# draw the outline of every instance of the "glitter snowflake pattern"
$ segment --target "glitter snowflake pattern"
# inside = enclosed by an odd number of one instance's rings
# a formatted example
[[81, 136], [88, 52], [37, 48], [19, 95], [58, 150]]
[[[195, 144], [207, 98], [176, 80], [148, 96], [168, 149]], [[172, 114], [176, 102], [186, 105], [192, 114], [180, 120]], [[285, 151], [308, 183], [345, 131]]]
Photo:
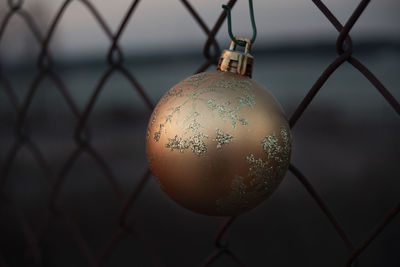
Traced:
[[[280, 129], [280, 141], [277, 137], [275, 133], [273, 133], [264, 138], [261, 142], [262, 147], [266, 156], [266, 161], [261, 158], [255, 158], [254, 154], [250, 154], [246, 157], [246, 161], [249, 165], [249, 168], [247, 178], [236, 175], [232, 181], [231, 187], [232, 191], [227, 197], [216, 200], [217, 211], [229, 214], [245, 211], [252, 207], [273, 192], [274, 189], [278, 186], [288, 167], [290, 155], [291, 141], [291, 136], [287, 129], [282, 126]], [[249, 180], [249, 182], [246, 186], [245, 180]]]
[[[182, 153], [189, 149], [198, 156], [204, 155], [207, 151], [207, 147], [205, 141], [210, 137], [204, 133], [205, 126], [200, 124], [198, 118], [201, 116], [196, 109], [197, 105], [205, 105], [211, 113], [225, 121], [229, 121], [234, 129], [236, 128], [238, 123], [244, 127], [248, 124], [247, 120], [238, 114], [241, 109], [245, 107], [251, 107], [255, 106], [254, 95], [249, 94], [251, 83], [250, 81], [238, 81], [233, 77], [222, 77], [217, 81], [211, 82], [207, 79], [211, 73], [201, 73], [190, 77], [182, 82], [196, 89], [194, 90], [184, 86], [182, 87], [178, 86], [171, 89], [160, 101], [160, 105], [174, 99], [184, 99], [179, 105], [169, 109], [165, 115], [161, 116], [156, 107], [152, 115], [151, 120], [152, 128], [157, 130], [153, 134], [153, 141], [160, 142], [162, 134], [167, 134], [166, 130], [166, 126], [172, 123], [176, 115], [186, 108], [191, 108], [194, 110], [183, 119], [184, 130], [180, 135], [172, 136], [167, 136], [167, 141], [164, 146], [172, 151], [176, 150]], [[234, 137], [217, 129], [216, 136], [213, 141], [217, 142], [217, 148], [221, 149], [223, 145], [228, 144]], [[240, 93], [236, 98], [229, 101], [221, 101], [224, 97], [224, 93], [228, 89]], [[207, 95], [213, 92], [217, 93], [211, 97]]]
[[216, 142], [217, 142], [217, 149], [223, 148], [222, 147], [222, 145], [227, 144], [235, 137], [231, 135], [223, 132], [219, 129], [216, 129], [217, 136], [212, 140]]

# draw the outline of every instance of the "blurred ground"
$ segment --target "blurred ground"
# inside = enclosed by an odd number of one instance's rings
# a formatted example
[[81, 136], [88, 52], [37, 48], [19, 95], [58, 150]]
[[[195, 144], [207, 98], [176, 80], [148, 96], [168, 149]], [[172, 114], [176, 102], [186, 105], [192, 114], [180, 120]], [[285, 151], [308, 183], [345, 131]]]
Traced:
[[[294, 141], [292, 161], [306, 175], [330, 208], [353, 242], [359, 242], [398, 200], [400, 187], [400, 169], [398, 165], [400, 157], [400, 122], [398, 117], [377, 91], [356, 71], [345, 64], [331, 77], [293, 130]], [[229, 246], [247, 266], [342, 266], [348, 252], [331, 225], [305, 190], [292, 174], [288, 174], [276, 193], [260, 206], [238, 218], [231, 230]], [[213, 249], [213, 243], [220, 219], [198, 215], [185, 210], [170, 201], [151, 178], [129, 214], [129, 221], [135, 232], [117, 246], [106, 266], [153, 266], [145, 243], [165, 266], [198, 266]], [[106, 84], [87, 123], [93, 135], [92, 144], [107, 161], [126, 195], [130, 194], [147, 167], [144, 152], [145, 128], [150, 114], [137, 94], [123, 76], [117, 73]], [[60, 202], [79, 227], [83, 236], [98, 255], [117, 230], [121, 205], [101, 171], [91, 158], [84, 153], [71, 170], [61, 191]], [[291, 48], [253, 52], [256, 59], [254, 79], [265, 85], [279, 100], [289, 117], [322, 71], [334, 58], [333, 47], [317, 46], [311, 49]], [[56, 175], [76, 146], [73, 136], [77, 122], [52, 82], [47, 78], [39, 87], [29, 110], [29, 130], [31, 138], [41, 149]], [[48, 211], [49, 185], [27, 149], [22, 149], [11, 168], [4, 194], [22, 209], [35, 232], [39, 232]], [[172, 54], [159, 57], [128, 57], [125, 64], [146, 90], [154, 104], [174, 84], [193, 73], [202, 62], [198, 54]], [[56, 71], [62, 79], [82, 112], [107, 65], [102, 57], [56, 64]], [[396, 97], [400, 99], [399, 50], [397, 45], [385, 46], [359, 46], [357, 57], [368, 66]], [[42, 243], [45, 266], [87, 266], [70, 234], [59, 220], [55, 219], [47, 231]], [[360, 257], [358, 266], [400, 266], [400, 238], [399, 217], [395, 219]], [[5, 201], [0, 203], [0, 250], [4, 259], [11, 266], [24, 266], [24, 239], [12, 208]], [[4, 92], [0, 90], [0, 160], [1, 166], [14, 141], [13, 132], [15, 114]], [[4, 70], [22, 100], [35, 74], [35, 66], [12, 66]], [[215, 266], [231, 266], [229, 259], [224, 259]]]

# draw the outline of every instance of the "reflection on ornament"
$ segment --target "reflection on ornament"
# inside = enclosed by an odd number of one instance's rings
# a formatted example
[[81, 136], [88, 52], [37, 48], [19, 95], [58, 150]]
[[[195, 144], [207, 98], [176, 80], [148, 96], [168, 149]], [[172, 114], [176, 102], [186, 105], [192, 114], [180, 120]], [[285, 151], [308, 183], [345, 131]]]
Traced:
[[234, 44], [222, 54], [217, 71], [196, 74], [178, 83], [163, 96], [152, 113], [147, 129], [146, 142], [146, 152], [151, 171], [162, 189], [174, 200], [181, 205], [193, 211], [208, 215], [225, 216], [237, 215], [256, 206], [275, 191], [283, 178], [289, 165], [291, 145], [291, 136], [288, 124], [280, 106], [268, 91], [250, 78], [253, 59], [248, 52], [250, 41], [243, 38], [248, 44], [245, 53], [234, 51]]

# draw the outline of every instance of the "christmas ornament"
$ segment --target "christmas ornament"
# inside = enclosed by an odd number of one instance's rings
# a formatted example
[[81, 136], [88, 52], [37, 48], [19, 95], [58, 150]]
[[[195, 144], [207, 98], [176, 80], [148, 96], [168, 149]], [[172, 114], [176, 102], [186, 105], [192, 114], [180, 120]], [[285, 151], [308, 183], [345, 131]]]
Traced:
[[280, 183], [284, 176], [289, 164], [291, 145], [291, 136], [287, 120], [280, 106], [274, 98], [263, 86], [251, 79], [253, 59], [249, 52], [251, 42], [247, 39], [237, 38], [247, 44], [244, 52], [235, 51], [236, 43], [232, 42], [229, 50], [224, 50], [221, 57], [216, 71], [200, 73], [187, 78], [174, 86], [163, 96], [155, 108], [148, 123], [146, 142], [146, 150], [148, 162], [153, 175], [165, 193], [172, 199], [181, 205], [193, 211], [207, 215], [226, 216], [237, 215], [256, 206], [273, 193]]

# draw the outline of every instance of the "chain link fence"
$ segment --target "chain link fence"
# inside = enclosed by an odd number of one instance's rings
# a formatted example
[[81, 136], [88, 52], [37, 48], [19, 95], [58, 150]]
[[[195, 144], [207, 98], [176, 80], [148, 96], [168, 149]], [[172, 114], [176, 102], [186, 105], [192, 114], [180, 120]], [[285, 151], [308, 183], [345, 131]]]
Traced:
[[[76, 265], [93, 266], [120, 266], [129, 264], [135, 267], [135, 259], [119, 265], [113, 256], [122, 247], [127, 246], [126, 239], [134, 239], [139, 248], [137, 253], [127, 248], [124, 253], [142, 254], [149, 266], [164, 266], [164, 262], [157, 254], [157, 250], [168, 250], [168, 247], [159, 248], [160, 244], [146, 236], [135, 224], [141, 217], [129, 218], [139, 197], [146, 198], [143, 193], [149, 185], [150, 173], [147, 168], [135, 176], [135, 185], [122, 185], [115, 169], [111, 167], [108, 160], [92, 141], [94, 135], [88, 125], [88, 121], [93, 113], [100, 94], [111, 77], [117, 73], [123, 76], [140, 97], [150, 113], [155, 105], [148, 94], [124, 63], [124, 55], [119, 43], [129, 22], [134, 15], [141, 0], [132, 1], [116, 31], [112, 31], [106, 20], [89, 0], [79, 1], [94, 18], [111, 43], [107, 56], [108, 67], [100, 76], [98, 82], [83, 108], [79, 108], [71, 92], [54, 66], [53, 57], [48, 49], [57, 26], [73, 0], [63, 1], [45, 34], [42, 35], [35, 18], [25, 9], [23, 0], [8, 0], [8, 9], [0, 23], [0, 43], [12, 17], [17, 16], [25, 22], [40, 47], [40, 52], [37, 58], [36, 71], [25, 96], [19, 98], [9, 78], [4, 74], [0, 60], [0, 87], [12, 107], [15, 118], [10, 126], [13, 131], [14, 141], [6, 150], [0, 166], [0, 206], [12, 219], [14, 227], [21, 237], [21, 245], [17, 247], [10, 246], [0, 250], [0, 266], [64, 266], [47, 262], [48, 250], [59, 242], [70, 242], [79, 252], [81, 262]], [[60, 196], [67, 182], [73, 179], [73, 167], [78, 164], [82, 157], [88, 157], [94, 162], [93, 167], [103, 174], [111, 191], [116, 199], [113, 203], [114, 214], [103, 214], [118, 221], [112, 232], [98, 233], [108, 240], [102, 249], [93, 249], [93, 244], [87, 241], [82, 228], [91, 228], [78, 224], [65, 206]], [[60, 166], [53, 166], [46, 157], [44, 150], [32, 137], [29, 126], [30, 107], [43, 80], [49, 80], [57, 89], [75, 118], [72, 144]], [[293, 128], [331, 75], [343, 64], [347, 62], [362, 74], [379, 92], [396, 113], [400, 116], [400, 104], [370, 70], [353, 56], [353, 46], [349, 33], [370, 2], [366, 0], [360, 2], [346, 23], [340, 23], [333, 13], [320, 0], [312, 0], [315, 5], [338, 32], [336, 43], [337, 56], [321, 74], [290, 117], [290, 124]], [[8, 181], [13, 178], [12, 167], [18, 159], [18, 154], [22, 149], [30, 152], [32, 164], [39, 167], [46, 192], [43, 209], [35, 215], [37, 222], [32, 222], [21, 208], [17, 205], [6, 188]], [[354, 243], [306, 176], [292, 163], [289, 170], [306, 190], [327, 218], [346, 248], [348, 256], [342, 260], [344, 266], [353, 266], [358, 258], [400, 211], [400, 202], [395, 204], [361, 241]], [[188, 0], [180, 0], [182, 4], [198, 24], [206, 36], [203, 51], [204, 60], [198, 67], [196, 73], [204, 71], [217, 63], [220, 50], [216, 37], [227, 16], [223, 10], [212, 28], [209, 28], [193, 5]], [[228, 218], [223, 220], [215, 238], [213, 251], [200, 263], [207, 267], [219, 263], [227, 266], [223, 262], [228, 258], [231, 265], [244, 266], [245, 264], [228, 242], [228, 233], [238, 218]], [[51, 235], [59, 230], [65, 233], [64, 239], [52, 239]], [[11, 251], [18, 256], [19, 264], [15, 265], [8, 255]], [[227, 1], [228, 6], [233, 8], [237, 0]], [[2, 235], [7, 235], [7, 229], [2, 228]], [[268, 259], [259, 265], [268, 266]], [[55, 224], [62, 227], [53, 229]], [[97, 219], [100, 225], [102, 219]], [[199, 261], [192, 264], [198, 265]]]

